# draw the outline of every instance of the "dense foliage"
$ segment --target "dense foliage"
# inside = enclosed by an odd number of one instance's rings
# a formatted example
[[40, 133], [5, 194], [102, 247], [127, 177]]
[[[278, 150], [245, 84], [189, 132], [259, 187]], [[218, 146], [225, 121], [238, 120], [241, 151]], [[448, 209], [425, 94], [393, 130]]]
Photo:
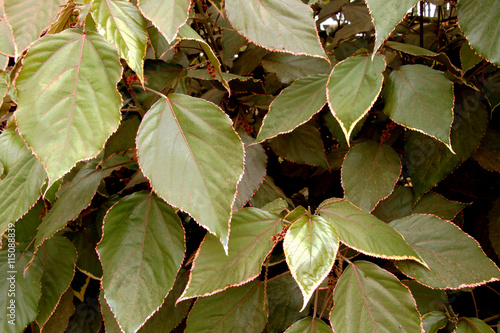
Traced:
[[0, 121], [0, 232], [3, 236], [0, 257], [0, 332], [21, 332], [289, 332], [500, 332], [500, 198], [500, 127], [498, 112], [500, 101], [500, 2], [495, 0], [138, 0], [66, 0], [0, 0]]

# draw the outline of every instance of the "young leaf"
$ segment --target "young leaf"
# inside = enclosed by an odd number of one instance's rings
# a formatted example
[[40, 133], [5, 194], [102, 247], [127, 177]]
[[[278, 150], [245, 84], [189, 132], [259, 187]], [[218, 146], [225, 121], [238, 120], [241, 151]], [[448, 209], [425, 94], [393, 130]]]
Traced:
[[125, 59], [132, 70], [138, 75], [142, 82], [144, 79], [144, 57], [146, 53], [147, 33], [143, 16], [135, 5], [125, 0], [92, 0], [92, 16], [97, 25], [98, 32], [117, 48], [121, 57]]
[[283, 247], [286, 257], [287, 263], [294, 278], [297, 282], [302, 292], [304, 299], [301, 311], [305, 308], [309, 300], [316, 289], [319, 285], [326, 277], [332, 268], [335, 260], [339, 245], [339, 238], [333, 226], [321, 217], [315, 215], [311, 216], [303, 215], [294, 222], [290, 227], [287, 232], [284, 240]]
[[283, 90], [271, 104], [268, 112], [264, 118], [263, 123], [257, 136], [256, 142], [261, 142], [267, 139], [275, 137], [280, 134], [292, 132], [296, 128], [311, 119], [313, 115], [320, 111], [326, 103], [326, 85], [328, 77], [324, 74], [318, 74], [296, 80], [293, 84]]
[[41, 279], [42, 293], [38, 306], [39, 312], [37, 318], [37, 322], [42, 328], [54, 311], [63, 294], [68, 288], [72, 280], [75, 273], [75, 265], [77, 254], [74, 245], [68, 240], [62, 236], [56, 235], [41, 246], [36, 255], [40, 260], [43, 267], [43, 274]]
[[282, 219], [278, 214], [269, 213], [256, 208], [244, 208], [234, 213], [231, 223], [231, 232], [229, 240], [229, 250], [227, 256], [217, 237], [207, 234], [196, 256], [188, 285], [180, 299], [182, 300], [199, 296], [210, 295], [232, 286], [248, 282], [260, 274], [263, 262], [275, 245], [270, 237], [281, 231], [283, 226]]
[[297, 79], [313, 75], [329, 73], [330, 69], [330, 65], [326, 59], [307, 56], [298, 56], [296, 55], [278, 52], [271, 52], [262, 59], [262, 66], [267, 71], [276, 73], [281, 82], [288, 85]]
[[461, 28], [470, 44], [479, 54], [498, 66], [500, 66], [500, 28], [497, 23], [500, 19], [500, 3], [495, 0], [484, 0], [480, 2], [469, 0], [461, 0], [458, 4], [458, 22]]
[[431, 215], [415, 215], [394, 221], [389, 224], [400, 232], [425, 262], [429, 268], [413, 262], [407, 261], [396, 262], [396, 266], [406, 275], [415, 279], [421, 283], [432, 288], [449, 289], [457, 289], [481, 285], [491, 281], [500, 280], [500, 270], [483, 252], [477, 242], [471, 237], [462, 231], [454, 224]]
[[167, 40], [170, 44], [174, 40], [180, 28], [186, 21], [188, 17], [188, 12], [190, 4], [190, 0], [180, 0], [182, 1], [174, 0], [163, 1], [147, 0], [139, 0], [139, 7], [144, 16], [148, 18], [154, 24]]
[[235, 0], [225, 2], [227, 14], [232, 26], [240, 33], [254, 43], [270, 50], [290, 53], [298, 55], [308, 55], [322, 58], [326, 58], [323, 48], [319, 42], [319, 38], [316, 30], [311, 8], [298, 0], [281, 0], [277, 1], [265, 0]]
[[284, 332], [287, 333], [306, 333], [304, 332], [313, 333], [331, 333], [332, 329], [323, 321], [319, 318], [315, 317], [307, 317], [300, 320], [295, 323]]
[[49, 177], [49, 186], [72, 168], [77, 161], [91, 158], [99, 153], [108, 137], [117, 129], [120, 119], [121, 98], [115, 86], [121, 77], [121, 68], [116, 50], [100, 35], [90, 32], [84, 33], [78, 30], [70, 29], [55, 35], [46, 35], [32, 45], [24, 61], [24, 65], [15, 82], [19, 98], [18, 109], [15, 114], [20, 133], [44, 165]]
[[254, 281], [239, 287], [234, 287], [212, 296], [200, 298], [197, 300], [189, 315], [185, 331], [186, 333], [209, 332], [261, 332], [265, 327], [267, 320], [267, 311], [262, 309], [265, 300], [263, 284], [256, 281]]
[[24, 49], [26, 49], [33, 41], [37, 40], [44, 29], [49, 26], [53, 19], [59, 11], [61, 6], [67, 1], [63, 0], [50, 0], [41, 2], [37, 0], [3, 0], [5, 18], [11, 28], [15, 47], [16, 58], [20, 56]]
[[368, 141], [357, 145], [350, 150], [345, 157], [342, 169], [342, 184], [345, 190], [345, 198], [365, 211], [370, 212], [376, 205], [381, 200], [390, 195], [399, 177], [402, 168], [400, 160], [398, 155], [390, 146], [372, 141]]
[[104, 289], [106, 301], [112, 309], [121, 328], [126, 331], [135, 332], [140, 328], [149, 316], [156, 312], [173, 285], [178, 271], [183, 259], [185, 250], [183, 229], [174, 210], [162, 200], [153, 194], [146, 192], [136, 192], [122, 199], [109, 210], [105, 218], [103, 228], [103, 237], [97, 248], [103, 268], [102, 285]]
[[364, 117], [378, 97], [379, 94], [382, 89], [383, 77], [382, 73], [385, 69], [385, 61], [383, 56], [377, 54], [372, 60], [369, 55], [362, 54], [356, 56], [350, 57], [339, 63], [334, 67], [330, 75], [327, 86], [327, 90], [328, 102], [330, 109], [339, 122], [348, 143], [354, 128], [359, 121]]
[[11, 252], [4, 251], [0, 256], [0, 307], [1, 311], [0, 320], [0, 328], [3, 333], [21, 333], [25, 327], [36, 318], [38, 311], [38, 303], [41, 296], [41, 286], [40, 281], [42, 274], [42, 267], [37, 257], [33, 262], [29, 268], [24, 273], [24, 269], [33, 256], [30, 252]]
[[45, 182], [46, 178], [46, 173], [40, 161], [33, 155], [28, 153], [23, 155], [16, 163], [12, 165], [9, 172], [5, 178], [0, 181], [0, 236], [8, 227], [9, 223], [13, 223], [25, 214], [36, 202], [41, 195], [41, 188]]
[[402, 235], [384, 222], [378, 219], [372, 215], [360, 209], [344, 199], [329, 199], [322, 203], [318, 209], [320, 216], [333, 225], [339, 237], [341, 242], [354, 249], [365, 254], [377, 257], [393, 259], [397, 260], [410, 259], [415, 260], [423, 264], [424, 262], [414, 249], [406, 242]]
[[392, 274], [372, 263], [364, 261], [357, 261], [347, 267], [338, 281], [334, 291], [334, 306], [330, 315], [330, 319], [334, 331], [338, 333], [351, 332], [409, 332], [422, 333], [420, 315], [416, 309], [416, 305], [409, 290]]
[[143, 119], [137, 137], [138, 160], [144, 173], [150, 180], [156, 192], [169, 203], [189, 213], [195, 220], [221, 239], [226, 248], [229, 232], [229, 223], [231, 216], [231, 208], [235, 197], [237, 185], [242, 175], [244, 157], [242, 143], [232, 127], [230, 119], [217, 106], [204, 100], [184, 95], [172, 94], [155, 103]]
[[82, 210], [86, 208], [90, 203], [96, 192], [101, 179], [101, 169], [95, 169], [95, 164], [91, 163], [80, 170], [69, 184], [65, 184], [58, 193], [58, 198], [48, 213], [43, 219], [38, 229], [35, 245], [37, 248], [47, 239], [54, 235], [57, 231], [63, 228], [70, 221], [76, 218]]
[[420, 1], [418, 0], [390, 0], [381, 2], [377, 0], [365, 0], [368, 6], [375, 26], [376, 38], [373, 54], [375, 55], [382, 44], [412, 7]]
[[405, 65], [396, 70], [391, 73], [384, 89], [385, 106], [384, 111], [392, 120], [404, 126], [424, 133], [441, 141], [452, 151], [452, 144], [450, 140], [450, 132], [453, 119], [453, 107], [454, 103], [453, 88], [452, 82], [447, 79], [444, 73], [432, 69], [426, 66], [417, 64], [418, 65]]
[[437, 333], [439, 329], [441, 329], [445, 327], [448, 323], [449, 322], [449, 318], [447, 317], [446, 313], [438, 311], [434, 311], [424, 314], [422, 320], [424, 331], [427, 333]]

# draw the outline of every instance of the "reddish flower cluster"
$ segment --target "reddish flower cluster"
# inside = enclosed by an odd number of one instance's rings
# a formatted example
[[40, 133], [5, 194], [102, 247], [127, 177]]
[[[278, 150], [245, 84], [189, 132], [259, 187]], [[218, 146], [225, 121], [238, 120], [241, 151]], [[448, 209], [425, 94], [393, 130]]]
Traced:
[[328, 288], [328, 292], [332, 293], [334, 288], [336, 284], [336, 283], [333, 270], [332, 269], [328, 275], [328, 279], [327, 284]]
[[212, 79], [216, 79], [216, 71], [215, 67], [211, 64], [210, 64], [206, 67], [206, 71], [207, 70], [209, 74]]
[[285, 227], [283, 227], [282, 231], [277, 233], [275, 236], [274, 233], [271, 237], [271, 241], [275, 243], [277, 243], [282, 240], [283, 240], [286, 234], [287, 228]]
[[381, 139], [380, 137], [381, 142], [383, 142], [390, 138], [391, 134], [390, 131], [394, 130], [397, 126], [395, 123], [391, 123], [386, 125], [386, 129], [382, 131]]
[[238, 121], [237, 124], [238, 126], [242, 127], [246, 134], [252, 134], [254, 130], [252, 126], [243, 118], [239, 118], [242, 119]]
[[140, 82], [140, 80], [138, 76], [139, 75], [134, 74], [132, 75], [131, 75], [126, 78], [126, 82], [127, 86], [128, 86], [133, 83]]

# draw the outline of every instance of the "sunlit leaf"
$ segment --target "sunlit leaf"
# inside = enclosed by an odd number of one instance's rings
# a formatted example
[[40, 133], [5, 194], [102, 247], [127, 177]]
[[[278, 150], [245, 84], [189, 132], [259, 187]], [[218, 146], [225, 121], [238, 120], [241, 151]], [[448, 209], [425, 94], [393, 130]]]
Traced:
[[398, 180], [402, 168], [398, 154], [389, 146], [372, 141], [367, 141], [357, 145], [350, 150], [345, 157], [342, 169], [342, 184], [345, 190], [345, 196], [347, 200], [364, 210], [370, 212], [380, 200], [388, 196], [393, 190], [395, 185]]
[[326, 74], [320, 74], [299, 79], [281, 92], [271, 104], [268, 112], [264, 118], [263, 122], [255, 142], [260, 142], [284, 133], [289, 133], [299, 126], [310, 120], [312, 116], [322, 109], [326, 102], [326, 84], [328, 78]]
[[408, 261], [396, 262], [396, 266], [405, 274], [415, 279], [421, 283], [432, 288], [453, 289], [482, 285], [488, 282], [500, 280], [500, 270], [483, 252], [476, 241], [462, 231], [454, 224], [431, 215], [414, 215], [405, 218], [393, 221], [389, 224], [406, 237], [407, 241], [427, 264], [429, 268], [417, 263]]
[[478, 318], [472, 318], [459, 318], [461, 319], [455, 331], [455, 333], [495, 333], [491, 327], [483, 321]]
[[237, 184], [243, 171], [243, 145], [231, 126], [231, 120], [216, 106], [204, 100], [184, 95], [172, 94], [167, 98], [162, 98], [151, 108], [143, 119], [137, 137], [138, 160], [144, 173], [150, 180], [156, 192], [169, 203], [189, 213], [198, 222], [220, 238], [223, 244], [227, 245], [229, 222], [231, 215], [231, 208], [235, 197]]
[[13, 128], [8, 128], [3, 131], [0, 136], [0, 162], [3, 165], [5, 174], [8, 174], [10, 167], [19, 159], [25, 155], [30, 155], [30, 151], [27, 148], [24, 142], [17, 132]]
[[323, 321], [319, 318], [315, 317], [307, 317], [300, 320], [295, 323], [284, 332], [289, 333], [327, 333], [331, 333], [332, 329]]
[[416, 304], [409, 290], [392, 274], [372, 263], [364, 261], [357, 261], [347, 267], [338, 281], [334, 291], [334, 306], [330, 315], [330, 319], [334, 331], [338, 333], [357, 332], [413, 332], [418, 333], [422, 332], [420, 316], [416, 308]]
[[[0, 295], [0, 307], [1, 311], [0, 320], [0, 327], [2, 332], [9, 333], [21, 333], [26, 326], [36, 318], [38, 311], [38, 303], [41, 296], [41, 286], [40, 281], [42, 274], [42, 267], [40, 262], [35, 258], [29, 269], [24, 272], [24, 268], [32, 258], [31, 252], [10, 252], [4, 251], [0, 256]], [[12, 296], [12, 288], [15, 292]]]
[[103, 232], [103, 237], [97, 248], [103, 268], [102, 284], [107, 302], [113, 311], [121, 328], [126, 331], [135, 332], [159, 307], [173, 285], [178, 271], [183, 259], [185, 250], [183, 229], [178, 218], [173, 209], [158, 197], [147, 192], [136, 192], [122, 199], [109, 210], [104, 221]]
[[375, 26], [376, 36], [374, 51], [374, 55], [383, 43], [412, 7], [420, 1], [418, 0], [388, 0], [383, 2], [376, 0], [365, 0], [368, 6]]
[[40, 246], [43, 242], [65, 226], [70, 221], [76, 218], [82, 210], [88, 206], [97, 190], [101, 177], [101, 170], [95, 168], [95, 164], [91, 163], [80, 170], [69, 184], [64, 184], [58, 194], [58, 198], [48, 213], [43, 219], [38, 229], [35, 246]]
[[309, 216], [305, 215], [299, 218], [289, 227], [284, 240], [283, 247], [286, 257], [287, 263], [294, 278], [297, 282], [302, 292], [304, 299], [302, 309], [304, 309], [315, 290], [326, 277], [332, 268], [335, 260], [339, 245], [339, 238], [333, 226], [321, 217], [316, 215]]
[[276, 244], [271, 240], [271, 236], [281, 231], [283, 224], [280, 215], [266, 212], [256, 208], [244, 208], [234, 213], [231, 223], [231, 230], [228, 255], [226, 255], [220, 241], [213, 235], [207, 234], [196, 256], [188, 285], [181, 298], [182, 299], [192, 298], [196, 296], [206, 296], [225, 289], [230, 286], [239, 285], [255, 278], [260, 274], [262, 265], [266, 257]]
[[382, 89], [383, 77], [382, 73], [385, 68], [385, 61], [383, 57], [379, 55], [375, 56], [372, 61], [369, 55], [359, 55], [349, 58], [337, 64], [333, 69], [330, 75], [327, 87], [328, 104], [332, 112], [339, 122], [343, 131], [347, 141], [348, 141], [356, 124], [361, 120], [373, 105]]
[[273, 52], [265, 56], [262, 60], [262, 65], [266, 71], [276, 73], [281, 82], [286, 84], [291, 83], [297, 79], [300, 78], [312, 75], [321, 74], [327, 74], [330, 70], [330, 65], [326, 59], [307, 56], [298, 56], [296, 55], [278, 52]]
[[318, 210], [321, 217], [332, 224], [337, 232], [341, 242], [358, 251], [372, 256], [399, 260], [406, 259], [412, 259], [423, 263], [423, 261], [417, 253], [405, 240], [402, 235], [384, 222], [378, 219], [374, 216], [360, 209], [344, 199], [329, 199], [321, 204]]
[[63, 294], [69, 286], [75, 272], [75, 265], [77, 254], [74, 245], [64, 237], [56, 235], [41, 246], [36, 255], [40, 260], [43, 267], [43, 274], [41, 279], [42, 293], [38, 306], [39, 312], [37, 318], [37, 322], [40, 326], [44, 326], [47, 321], [52, 314], [60, 300]]
[[139, 0], [139, 7], [144, 16], [151, 20], [152, 22], [165, 37], [170, 42], [172, 42], [176, 36], [179, 29], [186, 21], [188, 17], [188, 12], [190, 4], [190, 0], [183, 0], [179, 1], [173, 0], [166, 1], [144, 0]]
[[406, 127], [422, 132], [439, 140], [445, 144], [449, 149], [453, 149], [450, 139], [450, 132], [453, 119], [453, 105], [454, 101], [453, 90], [453, 84], [446, 77], [443, 73], [432, 69], [426, 66], [417, 64], [418, 65], [405, 65], [396, 70], [391, 73], [383, 92], [384, 93], [385, 105], [384, 112], [394, 121]]
[[[5, 55], [14, 56], [15, 52], [15, 46], [13, 42], [12, 33], [12, 32], [6, 20], [2, 19], [1, 21], [0, 19], [0, 54]], [[3, 14], [3, 5], [1, 9], [0, 8], [0, 13]], [[1, 1], [0, 5], [2, 5]]]
[[479, 2], [472, 0], [462, 0], [458, 2], [458, 22], [467, 39], [472, 47], [482, 56], [498, 66], [500, 66], [500, 27], [497, 25], [500, 18], [500, 3], [495, 0], [483, 0]]
[[[233, 27], [240, 33], [256, 44], [271, 50], [277, 50], [284, 52], [300, 55], [307, 55], [326, 58], [324, 51], [319, 41], [311, 8], [298, 0], [260, 0], [235, 0], [231, 1], [226, 1], [225, 5], [228, 17]], [[252, 12], [252, 16], [247, 14]]]
[[24, 65], [15, 82], [19, 99], [18, 109], [15, 114], [20, 133], [43, 163], [49, 176], [49, 186], [72, 168], [76, 162], [96, 156], [103, 147], [106, 140], [117, 128], [120, 120], [121, 97], [116, 89], [116, 84], [121, 76], [121, 68], [116, 50], [98, 34], [70, 29], [55, 35], [46, 35], [32, 45], [24, 61]]
[[22, 51], [28, 47], [33, 41], [37, 40], [44, 29], [49, 26], [53, 19], [66, 1], [64, 0], [49, 0], [45, 1], [31, 0], [3, 0], [5, 17], [9, 25], [12, 29], [12, 33], [14, 40], [16, 57], [21, 55]]
[[188, 317], [185, 333], [211, 332], [261, 332], [265, 327], [267, 320], [267, 311], [262, 308], [265, 300], [263, 284], [255, 281], [239, 287], [234, 287], [212, 296], [200, 298], [197, 300]]

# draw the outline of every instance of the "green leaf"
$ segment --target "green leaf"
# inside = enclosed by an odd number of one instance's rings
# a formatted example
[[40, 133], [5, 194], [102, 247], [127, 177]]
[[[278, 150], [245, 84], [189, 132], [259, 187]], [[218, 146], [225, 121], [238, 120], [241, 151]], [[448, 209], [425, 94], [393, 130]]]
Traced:
[[482, 56], [498, 66], [500, 66], [500, 27], [497, 25], [500, 18], [500, 3], [495, 0], [484, 0], [480, 2], [469, 0], [461, 0], [458, 4], [458, 22], [467, 39], [472, 47]]
[[112, 309], [121, 328], [125, 331], [135, 332], [139, 329], [149, 316], [156, 312], [173, 285], [178, 271], [183, 259], [185, 250], [183, 229], [175, 212], [172, 208], [156, 196], [147, 192], [136, 192], [122, 199], [109, 210], [104, 221], [103, 230], [103, 237], [97, 248], [103, 268], [102, 285], [104, 289], [106, 301]]
[[117, 152], [125, 151], [131, 149], [135, 148], [135, 140], [138, 128], [140, 124], [140, 119], [137, 117], [133, 117], [125, 120], [121, 123], [117, 131], [107, 140], [104, 153], [103, 160], [105, 160]]
[[37, 228], [42, 220], [41, 216], [46, 208], [44, 200], [39, 199], [35, 205], [31, 208], [29, 210], [23, 217], [16, 221], [15, 225], [16, 235], [16, 243], [19, 243], [20, 248], [29, 248], [32, 244], [37, 232]]
[[42, 328], [54, 311], [63, 294], [69, 287], [75, 273], [75, 265], [77, 254], [75, 247], [71, 242], [62, 236], [56, 235], [41, 246], [36, 255], [42, 264], [43, 268], [43, 274], [41, 279], [42, 293], [38, 306], [39, 312], [37, 318], [37, 322]]
[[210, 295], [235, 285], [239, 285], [252, 280], [260, 274], [262, 264], [276, 244], [271, 240], [271, 236], [281, 231], [283, 226], [282, 218], [277, 214], [271, 213], [255, 208], [244, 208], [234, 213], [231, 223], [231, 232], [229, 240], [229, 250], [227, 256], [217, 237], [207, 234], [197, 253], [191, 272], [190, 280], [186, 289], [181, 297], [182, 300], [199, 296], [205, 296]]
[[441, 141], [452, 151], [452, 144], [450, 140], [450, 130], [453, 119], [453, 105], [454, 101], [453, 90], [453, 85], [442, 72], [430, 68], [425, 65], [405, 65], [396, 70], [391, 73], [384, 89], [385, 106], [384, 111], [394, 121], [404, 126], [424, 133]]
[[130, 67], [139, 77], [143, 82], [144, 78], [144, 57], [146, 53], [147, 33], [144, 19], [139, 10], [135, 5], [125, 0], [92, 0], [92, 16], [97, 25], [98, 32], [116, 47], [121, 57], [125, 59]]
[[183, 0], [179, 1], [173, 0], [166, 1], [144, 0], [139, 0], [139, 7], [144, 16], [148, 18], [158, 29], [170, 43], [174, 40], [180, 28], [186, 21], [188, 17], [188, 13], [190, 4], [190, 0]]
[[290, 207], [294, 207], [293, 203], [284, 193], [279, 187], [275, 185], [274, 180], [270, 176], [266, 175], [264, 181], [252, 198], [250, 202], [253, 207], [261, 208], [277, 199], [283, 199]]
[[343, 131], [347, 141], [348, 141], [356, 124], [365, 116], [377, 99], [382, 89], [383, 77], [382, 73], [385, 69], [385, 61], [383, 56], [377, 54], [372, 60], [369, 55], [362, 54], [356, 56], [350, 57], [339, 63], [334, 67], [330, 75], [327, 87], [328, 102], [330, 109], [339, 122]]
[[429, 192], [422, 197], [417, 203], [412, 210], [412, 214], [432, 214], [444, 220], [453, 220], [458, 213], [468, 206], [468, 204], [461, 203], [456, 201], [452, 201], [447, 199], [439, 194], [433, 192]]
[[386, 41], [386, 46], [399, 51], [413, 55], [418, 56], [437, 57], [439, 54], [431, 51], [422, 47], [410, 44], [402, 43], [391, 41]]
[[460, 58], [462, 66], [462, 69], [464, 73], [482, 61], [482, 57], [477, 54], [467, 41], [465, 41], [462, 45], [460, 51]]
[[40, 281], [42, 274], [42, 267], [40, 263], [36, 258], [28, 269], [24, 271], [25, 267], [32, 258], [31, 252], [11, 252], [4, 251], [0, 256], [0, 292], [2, 296], [0, 298], [0, 307], [1, 311], [0, 320], [0, 327], [3, 333], [21, 333], [27, 325], [36, 318], [38, 311], [38, 303], [41, 296], [41, 286]]
[[460, 322], [457, 327], [455, 331], [455, 333], [494, 333], [493, 329], [487, 324], [483, 321], [477, 318], [460, 318]]
[[271, 139], [269, 143], [274, 152], [281, 157], [290, 161], [297, 163], [321, 166], [328, 169], [328, 164], [322, 139], [321, 134], [315, 126], [310, 123], [306, 123], [298, 127], [290, 133], [283, 134], [275, 138]]
[[449, 320], [445, 313], [437, 311], [433, 311], [433, 312], [426, 313], [422, 318], [423, 327], [425, 332], [428, 333], [437, 333], [439, 329], [440, 329], [444, 328], [447, 324]]
[[326, 91], [325, 89], [328, 77], [324, 74], [320, 74], [298, 79], [291, 85], [283, 90], [270, 105], [269, 111], [264, 118], [263, 123], [257, 136], [256, 142], [261, 142], [267, 139], [275, 137], [280, 134], [291, 132], [299, 126], [305, 123], [311, 119], [313, 115], [320, 111], [326, 103]]
[[414, 249], [406, 242], [402, 235], [384, 222], [378, 219], [372, 215], [360, 209], [344, 199], [330, 199], [323, 202], [318, 209], [320, 216], [333, 225], [339, 237], [341, 242], [354, 249], [365, 254], [377, 257], [399, 260], [406, 259], [412, 259], [424, 264], [424, 262]]
[[[327, 58], [319, 41], [311, 8], [298, 0], [282, 0], [278, 1], [264, 0], [236, 0], [234, 1], [227, 1], [225, 5], [228, 17], [233, 27], [248, 39], [254, 43], [267, 49], [299, 55], [306, 55], [323, 58]], [[247, 14], [252, 12], [252, 16]]]
[[426, 287], [414, 280], [405, 280], [401, 282], [406, 285], [410, 289], [411, 293], [417, 304], [417, 307], [420, 313], [423, 314], [433, 311], [446, 311], [446, 307], [448, 306], [448, 296], [445, 291], [441, 290], [437, 290]]
[[[483, 90], [493, 112], [496, 107], [500, 105], [500, 71], [496, 71], [494, 74], [485, 78], [484, 83]], [[490, 68], [494, 67], [491, 64]]]
[[[0, 72], [0, 105], [2, 102], [2, 100], [8, 91], [9, 87], [8, 82], [7, 83], [5, 72], [1, 71]], [[1, 28], [1, 23], [5, 21], [0, 21], [0, 30]], [[1, 30], [0, 32], [1, 34]], [[1, 44], [0, 45], [1, 48]]]
[[75, 307], [73, 303], [74, 293], [73, 289], [68, 288], [66, 292], [62, 295], [56, 308], [54, 312], [46, 323], [43, 327], [43, 331], [48, 332], [59, 332], [67, 327], [70, 318], [75, 311]]
[[383, 43], [395, 28], [403, 19], [407, 13], [413, 6], [419, 2], [419, 0], [388, 0], [383, 2], [376, 0], [365, 0], [368, 6], [375, 26], [376, 38], [373, 54], [375, 54]]
[[326, 277], [332, 268], [334, 263], [339, 246], [339, 238], [335, 230], [330, 223], [319, 216], [314, 215], [310, 216], [304, 215], [299, 218], [289, 227], [284, 240], [283, 247], [286, 257], [287, 263], [294, 278], [297, 282], [302, 292], [304, 299], [301, 311], [305, 308], [315, 290]]
[[416, 308], [415, 302], [409, 290], [392, 274], [372, 263], [364, 261], [357, 261], [347, 267], [338, 281], [334, 291], [334, 306], [330, 315], [330, 319], [334, 331], [338, 333], [357, 332], [413, 332], [418, 333], [422, 332], [420, 316]]
[[278, 52], [273, 52], [265, 56], [262, 60], [262, 65], [266, 71], [276, 73], [282, 83], [287, 84], [291, 83], [297, 79], [318, 74], [327, 74], [330, 70], [330, 65], [326, 59], [307, 56], [300, 56]]
[[378, 202], [391, 194], [398, 179], [402, 168], [400, 160], [398, 155], [390, 146], [372, 141], [367, 141], [357, 145], [350, 150], [345, 157], [342, 169], [342, 184], [345, 190], [345, 198], [365, 211], [369, 212], [375, 207]]
[[96, 251], [96, 246], [101, 237], [97, 228], [101, 231], [103, 227], [101, 225], [91, 224], [75, 233], [72, 241], [77, 249], [78, 257], [76, 264], [77, 268], [88, 276], [98, 280], [102, 277], [102, 266]]
[[[55, 35], [46, 35], [31, 46], [24, 61], [24, 65], [15, 82], [19, 98], [18, 109], [15, 114], [20, 133], [43, 163], [49, 176], [49, 186], [72, 168], [76, 162], [96, 156], [103, 147], [106, 140], [117, 128], [120, 120], [121, 97], [115, 87], [121, 76], [121, 68], [116, 50], [98, 34], [70, 29]], [[94, 64], [90, 66], [82, 64]]]
[[38, 229], [35, 245], [37, 248], [47, 239], [53, 236], [56, 232], [65, 227], [68, 222], [76, 218], [82, 210], [86, 208], [90, 203], [96, 192], [101, 179], [101, 169], [95, 169], [95, 164], [91, 163], [79, 171], [69, 184], [64, 184], [58, 193], [58, 198], [48, 213], [43, 219]]
[[23, 154], [16, 163], [12, 165], [8, 174], [4, 179], [0, 181], [0, 236], [8, 227], [9, 223], [13, 223], [24, 215], [36, 202], [41, 195], [41, 189], [46, 179], [46, 174], [41, 163], [32, 154]]
[[284, 332], [289, 333], [302, 333], [306, 332], [315, 333], [331, 333], [332, 329], [323, 321], [319, 318], [315, 317], [307, 317], [302, 319], [295, 323]]
[[59, 11], [61, 6], [67, 1], [63, 0], [50, 0], [41, 2], [37, 0], [3, 0], [4, 8], [4, 14], [7, 21], [12, 30], [12, 35], [14, 40], [16, 57], [20, 56], [24, 49], [26, 49], [33, 41], [37, 40], [44, 29], [49, 26], [53, 19]]
[[16, 131], [12, 128], [7, 128], [1, 133], [0, 138], [0, 162], [3, 165], [5, 174], [8, 174], [10, 168], [14, 164], [21, 158], [27, 156], [25, 155], [30, 155], [30, 152], [23, 140]]
[[478, 150], [473, 153], [472, 156], [485, 170], [500, 172], [500, 132], [497, 131], [489, 127], [484, 137]]
[[[2, 17], [3, 18], [0, 22], [0, 54], [3, 55], [14, 56], [15, 52], [15, 47], [12, 36], [12, 32], [6, 20]], [[3, 5], [0, 11], [0, 15], [1, 13], [3, 17]], [[0, 5], [2, 4], [1, 2]]]
[[263, 284], [253, 281], [242, 286], [230, 288], [222, 292], [215, 295], [198, 299], [192, 309], [187, 320], [186, 333], [209, 332], [261, 332], [265, 327], [267, 320], [267, 311], [263, 310], [263, 304], [265, 304], [264, 288]]
[[473, 238], [463, 232], [454, 224], [431, 215], [415, 215], [394, 221], [389, 224], [400, 232], [425, 262], [429, 268], [413, 262], [407, 261], [396, 262], [396, 266], [406, 275], [415, 279], [421, 283], [432, 288], [449, 289], [456, 289], [481, 285], [491, 281], [500, 280], [500, 271], [492, 261], [484, 254], [479, 245]]
[[244, 157], [242, 143], [232, 128], [231, 121], [218, 107], [204, 100], [184, 95], [172, 94], [156, 102], [143, 119], [137, 137], [138, 160], [144, 173], [150, 180], [156, 192], [169, 203], [189, 213], [195, 220], [221, 239], [223, 245], [227, 246], [228, 231], [231, 214], [231, 208], [235, 197], [237, 185], [242, 174]]

